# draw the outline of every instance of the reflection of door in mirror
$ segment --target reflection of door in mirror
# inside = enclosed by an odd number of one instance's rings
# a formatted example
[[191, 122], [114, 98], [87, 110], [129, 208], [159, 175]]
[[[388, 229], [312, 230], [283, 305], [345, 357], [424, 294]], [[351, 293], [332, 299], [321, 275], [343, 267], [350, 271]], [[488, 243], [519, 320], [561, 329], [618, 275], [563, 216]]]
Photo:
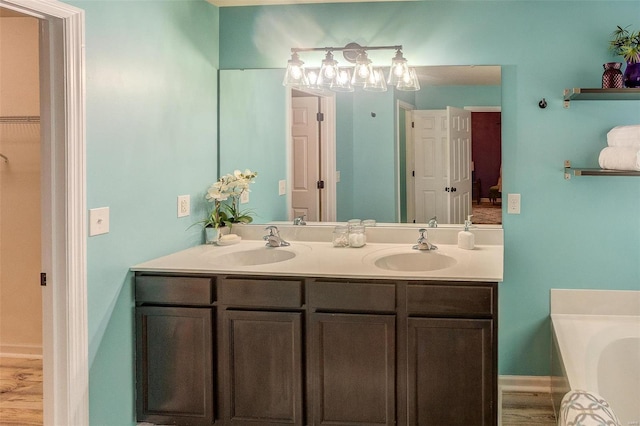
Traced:
[[414, 217], [416, 223], [426, 223], [432, 218], [436, 217], [439, 223], [459, 223], [464, 221], [471, 211], [471, 112], [448, 106], [446, 110], [431, 110], [413, 111], [414, 132], [413, 141], [413, 153], [407, 153], [413, 156], [414, 168], [413, 190], [415, 203], [415, 212]]
[[292, 171], [291, 198], [292, 217], [304, 216], [306, 221], [335, 221], [335, 116], [334, 99], [330, 96], [321, 96], [292, 89], [291, 96], [291, 112], [290, 119], [291, 130], [290, 167]]

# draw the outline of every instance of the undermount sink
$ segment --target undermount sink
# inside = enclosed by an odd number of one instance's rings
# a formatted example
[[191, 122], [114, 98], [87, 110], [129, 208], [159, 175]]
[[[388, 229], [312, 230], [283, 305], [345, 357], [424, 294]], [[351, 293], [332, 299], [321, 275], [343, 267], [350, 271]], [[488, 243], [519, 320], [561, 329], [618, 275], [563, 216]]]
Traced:
[[448, 268], [456, 264], [457, 260], [449, 256], [430, 251], [416, 251], [409, 253], [399, 253], [386, 255], [375, 260], [374, 265], [380, 268], [395, 271], [430, 271]]
[[234, 267], [241, 266], [248, 266], [268, 264], [281, 262], [292, 259], [296, 256], [296, 253], [292, 251], [280, 248], [268, 248], [258, 248], [249, 250], [237, 251], [213, 257], [211, 260], [222, 265]]

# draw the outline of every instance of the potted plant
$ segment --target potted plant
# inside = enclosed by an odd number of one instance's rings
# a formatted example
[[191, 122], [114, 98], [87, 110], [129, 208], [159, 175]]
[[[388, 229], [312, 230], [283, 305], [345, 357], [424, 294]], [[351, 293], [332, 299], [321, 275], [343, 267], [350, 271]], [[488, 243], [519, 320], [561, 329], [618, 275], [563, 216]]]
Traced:
[[612, 34], [613, 39], [609, 43], [609, 48], [614, 54], [622, 56], [627, 63], [623, 78], [624, 85], [631, 88], [640, 86], [640, 31], [629, 31], [627, 27], [623, 28], [618, 25], [616, 29]]
[[219, 240], [224, 228], [231, 229], [234, 223], [251, 223], [253, 220], [250, 210], [243, 211], [239, 208], [240, 200], [244, 192], [250, 192], [249, 185], [254, 182], [257, 172], [253, 172], [247, 169], [243, 173], [239, 170], [235, 170], [233, 174], [228, 174], [221, 177], [213, 184], [209, 188], [205, 197], [207, 201], [214, 203], [212, 207], [204, 220], [200, 222], [203, 226], [205, 230], [206, 242], [210, 244], [214, 243]]

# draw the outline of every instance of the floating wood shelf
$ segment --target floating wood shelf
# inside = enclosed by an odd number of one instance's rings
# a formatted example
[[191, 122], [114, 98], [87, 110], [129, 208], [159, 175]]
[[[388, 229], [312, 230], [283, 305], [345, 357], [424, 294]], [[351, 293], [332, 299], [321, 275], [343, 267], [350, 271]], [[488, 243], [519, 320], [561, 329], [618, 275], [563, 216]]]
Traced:
[[571, 100], [640, 100], [640, 88], [605, 89], [591, 88], [573, 88], [564, 90], [564, 103], [565, 108], [568, 108]]
[[564, 167], [564, 173], [565, 179], [571, 179], [571, 170], [574, 176], [636, 176], [640, 176], [640, 171], [634, 171], [614, 170], [595, 168], [572, 168], [569, 160], [565, 160]]

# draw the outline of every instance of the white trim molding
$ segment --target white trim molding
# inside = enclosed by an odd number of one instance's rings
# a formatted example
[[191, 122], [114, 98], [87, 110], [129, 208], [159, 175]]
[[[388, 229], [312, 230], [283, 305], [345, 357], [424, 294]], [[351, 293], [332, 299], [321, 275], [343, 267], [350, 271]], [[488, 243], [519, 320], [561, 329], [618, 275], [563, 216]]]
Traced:
[[86, 251], [85, 138], [85, 96], [84, 13], [81, 9], [53, 0], [0, 0], [0, 7], [40, 19], [40, 87], [42, 150], [42, 271], [47, 274], [47, 286], [43, 287], [43, 395], [44, 425], [68, 425], [81, 426], [89, 424], [88, 383], [88, 359]]
[[499, 386], [502, 392], [516, 392], [551, 393], [551, 376], [525, 376], [501, 375], [498, 380]]

